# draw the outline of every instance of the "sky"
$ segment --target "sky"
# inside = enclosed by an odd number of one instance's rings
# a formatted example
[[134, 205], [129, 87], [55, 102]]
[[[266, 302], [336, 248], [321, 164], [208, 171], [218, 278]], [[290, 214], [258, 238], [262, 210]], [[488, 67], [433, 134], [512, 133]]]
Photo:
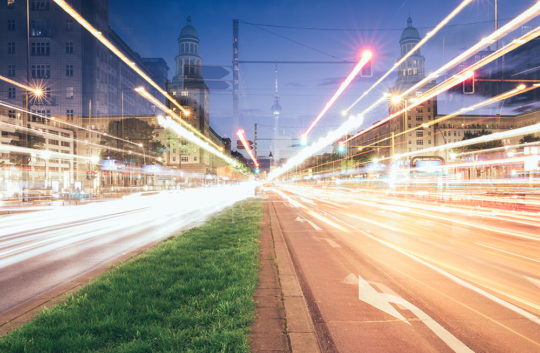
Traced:
[[[338, 126], [345, 119], [338, 113], [350, 104], [397, 60], [400, 54], [399, 39], [409, 14], [422, 36], [453, 10], [462, 1], [456, 0], [392, 0], [376, 1], [354, 0], [197, 0], [158, 0], [109, 0], [109, 23], [129, 45], [143, 57], [163, 57], [170, 67], [169, 78], [174, 75], [174, 59], [178, 52], [177, 38], [189, 15], [200, 36], [200, 53], [204, 65], [224, 66], [230, 72], [232, 57], [232, 19], [240, 19], [239, 40], [240, 60], [299, 61], [303, 60], [322, 61], [344, 60], [357, 61], [363, 48], [370, 48], [375, 54], [373, 61], [374, 78], [357, 78], [311, 133], [315, 138]], [[282, 109], [279, 134], [284, 140], [279, 141], [278, 156], [288, 156], [295, 151], [287, 137], [295, 138], [306, 129], [352, 68], [354, 64], [278, 64], [279, 86]], [[245, 128], [248, 138], [253, 139], [253, 126], [257, 122], [259, 138], [272, 138], [273, 119], [270, 109], [273, 103], [274, 64], [246, 64], [240, 64], [240, 120], [236, 123], [232, 121], [232, 90], [210, 90], [210, 124], [223, 137], [232, 137], [236, 128]], [[425, 58], [426, 72], [430, 72], [474, 44], [494, 28], [494, 0], [475, 0], [446, 27], [420, 50]], [[501, 25], [534, 4], [536, 0], [499, 0], [499, 21]], [[357, 106], [358, 112], [394, 85], [397, 74], [393, 73]], [[382, 106], [367, 116], [364, 127], [386, 116], [388, 106]], [[273, 149], [268, 140], [260, 140], [259, 155], [267, 155]], [[443, 99], [439, 103], [440, 110], [446, 109]], [[229, 74], [223, 79], [229, 81], [233, 78]]]

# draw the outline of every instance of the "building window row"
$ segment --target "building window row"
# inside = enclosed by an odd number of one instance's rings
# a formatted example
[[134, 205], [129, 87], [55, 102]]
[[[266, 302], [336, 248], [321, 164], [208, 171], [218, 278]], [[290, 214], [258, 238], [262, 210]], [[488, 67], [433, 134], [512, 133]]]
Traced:
[[42, 78], [46, 79], [50, 78], [50, 65], [38, 64], [36, 65], [32, 65], [32, 78]]
[[36, 11], [50, 10], [49, 9], [49, 5], [50, 7], [49, 0], [32, 0], [31, 3], [31, 10]]
[[34, 43], [31, 43], [31, 56], [50, 56], [50, 43], [46, 42], [38, 42]]

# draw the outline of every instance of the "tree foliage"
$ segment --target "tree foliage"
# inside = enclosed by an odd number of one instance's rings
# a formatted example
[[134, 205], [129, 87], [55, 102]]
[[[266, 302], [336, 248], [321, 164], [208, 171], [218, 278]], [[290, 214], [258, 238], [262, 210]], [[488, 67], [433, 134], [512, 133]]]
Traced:
[[[26, 147], [32, 149], [39, 149], [43, 147], [45, 143], [45, 139], [42, 135], [38, 135], [30, 132], [28, 134], [27, 140], [28, 144], [26, 144], [25, 139], [25, 133], [18, 131], [12, 133], [13, 138], [10, 142], [10, 145], [22, 147]], [[23, 166], [23, 156], [29, 153], [12, 152], [9, 157], [11, 163], [17, 166]], [[27, 160], [30, 161], [30, 159]]]
[[540, 136], [536, 136], [533, 134], [529, 134], [524, 136], [520, 139], [520, 144], [535, 142], [540, 141]]
[[[103, 136], [101, 140], [100, 144], [111, 148], [101, 150], [101, 159], [112, 159], [132, 163], [141, 164], [144, 160], [144, 156], [137, 155], [143, 152], [148, 156], [157, 156], [163, 151], [164, 147], [162, 143], [154, 137], [154, 127], [147, 123], [146, 121], [135, 118], [129, 118], [121, 120], [110, 121], [107, 132], [108, 136]], [[123, 141], [110, 137], [112, 136], [121, 138], [128, 141]], [[142, 147], [138, 146], [142, 143]], [[126, 142], [129, 141], [134, 143]]]
[[[501, 140], [494, 140], [492, 141], [484, 142], [461, 147], [459, 150], [464, 151], [471, 151], [488, 149], [495, 148], [504, 146]], [[492, 132], [483, 129], [477, 132], [465, 131], [464, 136], [462, 140], [464, 141], [470, 139], [482, 136], [491, 134]]]

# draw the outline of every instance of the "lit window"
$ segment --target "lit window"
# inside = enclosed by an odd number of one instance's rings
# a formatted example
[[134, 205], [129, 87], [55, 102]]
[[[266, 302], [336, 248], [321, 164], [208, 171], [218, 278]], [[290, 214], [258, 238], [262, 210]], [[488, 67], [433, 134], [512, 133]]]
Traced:
[[72, 87], [67, 87], [66, 90], [66, 99], [73, 99], [74, 97], [74, 88]]
[[15, 2], [15, 0], [7, 0], [7, 7], [11, 9], [14, 8]]

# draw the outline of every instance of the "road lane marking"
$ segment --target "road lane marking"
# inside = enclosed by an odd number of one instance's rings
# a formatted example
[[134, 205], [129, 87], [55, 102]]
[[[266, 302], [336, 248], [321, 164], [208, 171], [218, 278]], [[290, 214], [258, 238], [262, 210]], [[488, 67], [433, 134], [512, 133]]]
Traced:
[[316, 231], [322, 231], [322, 228], [321, 228], [311, 221], [297, 216], [297, 218], [295, 220], [302, 223], [306, 222], [312, 226]]
[[536, 259], [521, 255], [508, 251], [498, 248], [485, 244], [484, 243], [476, 242], [475, 244], [494, 250], [511, 255], [525, 259], [538, 263], [540, 263], [540, 260], [536, 260]]
[[525, 280], [526, 279], [535, 285], [540, 288], [540, 280], [538, 279], [527, 276], [524, 276]]
[[464, 353], [473, 353], [473, 351], [451, 333], [420, 309], [403, 298], [396, 295], [379, 292], [375, 289], [365, 280], [360, 275], [358, 276], [359, 300], [360, 300], [410, 325], [410, 322], [393, 307], [390, 303], [404, 307], [411, 312], [450, 348], [455, 352]]
[[351, 228], [368, 237], [402, 254], [419, 263], [448, 278], [454, 282], [477, 293], [510, 310], [526, 318], [539, 325], [540, 325], [540, 318], [533, 314], [517, 306], [495, 296], [490, 293], [467, 282], [436, 266], [390, 243], [364, 231], [348, 223], [344, 222]]
[[328, 242], [329, 245], [334, 248], [340, 248], [341, 246], [337, 243], [331, 239], [325, 238], [323, 239], [327, 242]]
[[349, 230], [336, 223], [325, 217], [315, 212], [310, 210], [306, 210], [307, 213], [317, 219], [334, 227], [344, 232], [349, 232]]

